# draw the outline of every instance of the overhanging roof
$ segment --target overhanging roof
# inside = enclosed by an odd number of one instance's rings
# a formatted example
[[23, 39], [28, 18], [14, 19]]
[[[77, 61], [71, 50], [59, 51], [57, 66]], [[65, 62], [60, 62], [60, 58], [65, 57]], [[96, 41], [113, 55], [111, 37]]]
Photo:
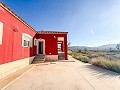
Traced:
[[34, 31], [36, 32], [33, 28], [22, 19], [13, 11], [9, 8], [2, 2], [0, 2], [0, 7], [2, 7], [4, 9], [16, 18], [29, 28]]
[[42, 31], [37, 31], [38, 34], [68, 34], [68, 32], [55, 31], [48, 31], [40, 30]]
[[37, 32], [39, 34], [68, 34], [68, 32], [54, 31], [45, 31], [43, 30], [39, 31], [35, 31], [35, 29], [34, 29], [21, 18], [9, 8], [2, 2], [0, 2], [0, 7], [1, 7], [11, 14], [12, 15], [21, 22], [29, 28], [35, 32]]

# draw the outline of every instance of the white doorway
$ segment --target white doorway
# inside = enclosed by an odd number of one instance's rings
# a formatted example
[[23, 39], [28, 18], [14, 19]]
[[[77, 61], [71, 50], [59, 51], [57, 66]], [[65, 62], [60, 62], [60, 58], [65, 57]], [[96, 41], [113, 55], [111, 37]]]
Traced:
[[38, 39], [37, 50], [37, 54], [45, 54], [45, 40], [43, 39]]

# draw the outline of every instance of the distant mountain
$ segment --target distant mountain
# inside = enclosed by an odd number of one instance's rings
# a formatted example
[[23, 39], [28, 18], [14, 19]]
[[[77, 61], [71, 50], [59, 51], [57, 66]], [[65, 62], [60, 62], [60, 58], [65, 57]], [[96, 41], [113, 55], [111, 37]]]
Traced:
[[72, 46], [70, 47], [69, 48], [69, 49], [74, 50], [78, 50], [79, 49], [84, 50], [85, 48], [90, 49], [90, 47], [82, 46]]
[[113, 50], [117, 50], [116, 45], [118, 44], [109, 44], [105, 45], [99, 46], [97, 48], [105, 50], [105, 49], [109, 50], [110, 48], [110, 46]]
[[105, 45], [94, 47], [81, 46], [72, 46], [68, 49], [74, 50], [78, 50], [79, 49], [84, 50], [85, 48], [89, 50], [109, 50], [111, 48], [113, 50], [117, 50], [116, 47], [117, 44], [109, 44]]

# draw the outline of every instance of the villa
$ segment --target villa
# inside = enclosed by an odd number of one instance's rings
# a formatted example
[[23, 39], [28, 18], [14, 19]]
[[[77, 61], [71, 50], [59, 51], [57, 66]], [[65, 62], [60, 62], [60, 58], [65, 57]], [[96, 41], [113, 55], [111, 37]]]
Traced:
[[[43, 31], [45, 30], [37, 31], [35, 30], [23, 20], [11, 10], [3, 3], [0, 3], [0, 78], [1, 78], [5, 77], [23, 67], [32, 63], [36, 55], [45, 55], [46, 58], [53, 60], [57, 60], [61, 59], [64, 60], [68, 60], [67, 51], [67, 36], [68, 32], [49, 31]], [[62, 58], [58, 55], [62, 54], [63, 56]]]

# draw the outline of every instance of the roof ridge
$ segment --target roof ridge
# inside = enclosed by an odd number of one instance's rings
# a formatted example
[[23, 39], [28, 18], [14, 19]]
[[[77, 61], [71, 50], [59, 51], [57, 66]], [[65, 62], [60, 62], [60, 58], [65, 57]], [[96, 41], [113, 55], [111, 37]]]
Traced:
[[69, 32], [57, 31], [46, 31], [40, 30], [42, 31], [37, 31], [37, 33], [55, 33], [53, 34], [58, 33], [62, 33], [67, 34]]
[[29, 28], [33, 31], [37, 33], [55, 33], [53, 34], [58, 33], [62, 33], [67, 34], [69, 32], [56, 31], [48, 31], [40, 30], [42, 31], [37, 31], [33, 28], [31, 27], [33, 26], [31, 26], [21, 18], [13, 11], [8, 7], [6, 6], [7, 5], [2, 2], [0, 2], [0, 6], [7, 11], [16, 18]]
[[16, 18], [29, 28], [36, 32], [35, 28], [34, 30], [33, 27], [31, 26], [21, 18], [13, 11], [8, 7], [6, 6], [7, 5], [2, 2], [0, 2], [0, 6], [3, 8]]

